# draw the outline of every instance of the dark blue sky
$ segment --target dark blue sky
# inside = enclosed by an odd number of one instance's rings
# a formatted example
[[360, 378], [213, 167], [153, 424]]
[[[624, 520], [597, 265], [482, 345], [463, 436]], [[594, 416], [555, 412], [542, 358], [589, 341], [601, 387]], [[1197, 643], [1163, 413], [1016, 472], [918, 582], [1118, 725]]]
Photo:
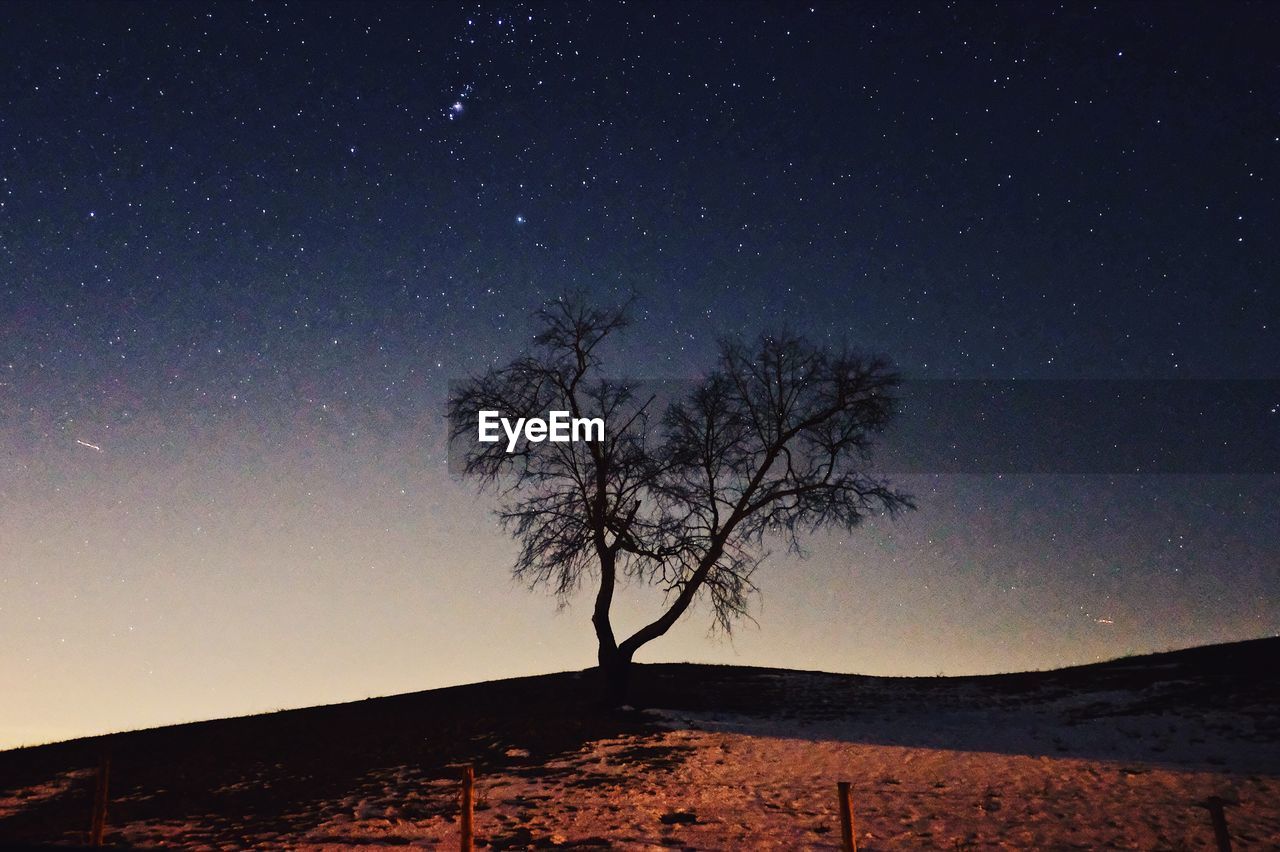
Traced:
[[[583, 288], [610, 302], [635, 292], [639, 321], [615, 355], [633, 373], [686, 378], [706, 367], [716, 338], [779, 326], [888, 353], [910, 378], [1276, 378], [1280, 131], [1280, 8], [1273, 4], [686, 4], [566, 5], [5, 3], [0, 13], [0, 361], [0, 654], [25, 689], [7, 730], [47, 717], [50, 732], [99, 724], [49, 710], [107, 654], [125, 686], [114, 725], [229, 712], [588, 663], [591, 645], [581, 611], [558, 618], [503, 579], [511, 548], [444, 467], [441, 401], [448, 382], [514, 354], [529, 337], [528, 314], [547, 296]], [[933, 477], [915, 479], [922, 511], [857, 543], [819, 539], [809, 563], [779, 560], [758, 631], [733, 646], [703, 642], [701, 623], [654, 653], [849, 670], [930, 672], [1047, 665], [1135, 649], [1274, 633], [1280, 624], [1274, 477]], [[549, 623], [545, 652], [523, 660], [455, 649], [443, 669], [389, 649], [431, 645], [422, 620], [448, 625], [495, 587], [527, 633]], [[215, 707], [193, 676], [221, 659], [231, 684]], [[796, 619], [819, 623], [821, 636], [795, 634]], [[312, 673], [295, 654], [327, 663]]]

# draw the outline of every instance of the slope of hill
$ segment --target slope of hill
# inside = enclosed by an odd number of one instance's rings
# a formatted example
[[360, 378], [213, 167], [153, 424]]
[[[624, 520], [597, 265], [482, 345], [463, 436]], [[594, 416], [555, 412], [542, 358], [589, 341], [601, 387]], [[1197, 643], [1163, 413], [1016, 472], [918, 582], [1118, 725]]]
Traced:
[[1280, 848], [1280, 639], [1262, 639], [1046, 672], [959, 678], [879, 678], [781, 670], [679, 664], [639, 666], [634, 694], [651, 710], [596, 712], [589, 673], [565, 673], [471, 685], [344, 704], [90, 738], [0, 753], [0, 844], [84, 843], [95, 769], [104, 751], [111, 761], [107, 841], [110, 845], [257, 848], [456, 844], [457, 764], [472, 763], [477, 771], [477, 832], [481, 848], [744, 849], [838, 848], [835, 781], [852, 781], [860, 848], [1210, 848], [1214, 836], [1203, 804], [1210, 795], [1223, 797], [1236, 848]]

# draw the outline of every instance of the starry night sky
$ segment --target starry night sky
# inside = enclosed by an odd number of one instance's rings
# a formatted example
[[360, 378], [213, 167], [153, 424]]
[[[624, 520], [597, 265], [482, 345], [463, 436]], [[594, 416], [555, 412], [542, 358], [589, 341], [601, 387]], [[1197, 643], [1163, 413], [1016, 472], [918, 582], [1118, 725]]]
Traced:
[[[591, 665], [595, 649], [585, 605], [562, 611], [507, 579], [514, 547], [495, 526], [489, 501], [447, 473], [443, 416], [447, 383], [511, 357], [530, 339], [530, 311], [555, 294], [584, 289], [608, 304], [636, 294], [636, 323], [613, 354], [632, 373], [686, 379], [709, 365], [717, 338], [785, 326], [819, 340], [887, 352], [909, 379], [1275, 378], [1279, 361], [1280, 7], [1275, 4], [697, 4], [555, 5], [4, 3], [0, 11], [0, 533], [0, 745]], [[1280, 487], [1275, 476], [915, 474], [902, 479], [921, 510], [850, 537], [816, 537], [807, 562], [779, 555], [763, 570], [759, 627], [711, 640], [701, 612], [641, 655], [886, 674], [965, 673], [1041, 667], [1280, 631]], [[654, 595], [632, 588], [623, 623], [650, 613]]]

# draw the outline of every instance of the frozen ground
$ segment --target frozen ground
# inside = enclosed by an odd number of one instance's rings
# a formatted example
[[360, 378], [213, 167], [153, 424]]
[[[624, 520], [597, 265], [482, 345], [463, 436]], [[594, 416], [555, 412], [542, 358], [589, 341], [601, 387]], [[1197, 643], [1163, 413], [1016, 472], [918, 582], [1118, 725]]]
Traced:
[[[1083, 708], [1068, 701], [1065, 706], [1026, 708], [1007, 706], [952, 714], [929, 738], [989, 741], [998, 751], [976, 751], [863, 743], [857, 740], [912, 740], [929, 717], [891, 711], [881, 718], [819, 721], [759, 719], [740, 715], [651, 711], [661, 731], [587, 743], [578, 753], [536, 767], [518, 767], [477, 781], [479, 836], [500, 848], [597, 846], [627, 849], [839, 849], [835, 780], [852, 781], [859, 846], [863, 849], [1211, 849], [1214, 835], [1203, 802], [1213, 794], [1235, 803], [1228, 811], [1237, 848], [1280, 848], [1280, 778], [1237, 770], [1275, 766], [1275, 749], [1259, 753], [1255, 743], [1214, 734], [1228, 730], [1231, 718], [1178, 720], [1160, 716], [1057, 727], [1062, 710]], [[404, 819], [403, 804], [417, 796], [450, 799], [458, 788], [452, 779], [426, 780], [404, 767], [371, 780], [368, 788], [328, 807], [325, 820], [299, 842], [323, 847], [372, 842], [452, 847], [458, 842], [452, 814], [416, 822]], [[1112, 755], [1109, 760], [1024, 755], [1026, 737], [1034, 751], [1070, 749], [1073, 738]], [[1169, 757], [1201, 769], [1171, 769], [1160, 766]], [[796, 688], [815, 678], [799, 673], [787, 676]]]
[[[548, 749], [537, 724], [472, 731], [461, 757], [480, 766], [476, 787], [476, 829], [480, 848], [708, 849], [839, 849], [835, 782], [852, 781], [860, 849], [1211, 849], [1214, 838], [1204, 802], [1210, 795], [1223, 797], [1236, 849], [1280, 849], [1280, 748], [1269, 688], [1237, 688], [1173, 665], [1165, 671], [1145, 662], [1139, 677], [1115, 663], [1105, 676], [897, 680], [758, 670], [706, 669], [696, 695], [669, 689], [667, 697], [684, 696], [683, 708], [624, 713], [625, 723], [590, 731]], [[260, 763], [233, 777], [225, 774], [201, 802], [147, 809], [170, 791], [141, 786], [118, 793], [109, 839], [120, 844], [198, 848], [350, 848], [399, 845], [457, 848], [455, 761], [395, 760], [391, 751], [360, 770], [282, 800], [277, 814], [263, 815], [268, 791], [299, 779], [286, 764]], [[79, 766], [0, 797], [0, 840], [8, 823], [20, 820], [25, 802], [38, 809], [91, 783], [91, 773]], [[81, 842], [84, 829], [77, 825], [44, 840]], [[661, 675], [678, 682], [689, 673]]]

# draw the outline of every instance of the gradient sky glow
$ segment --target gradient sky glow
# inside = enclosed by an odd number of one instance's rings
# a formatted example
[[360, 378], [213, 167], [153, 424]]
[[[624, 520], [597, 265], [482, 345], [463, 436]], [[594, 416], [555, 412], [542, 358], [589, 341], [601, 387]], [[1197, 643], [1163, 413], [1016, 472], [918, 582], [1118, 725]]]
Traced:
[[[637, 294], [637, 324], [613, 351], [619, 364], [648, 376], [692, 378], [710, 362], [716, 337], [786, 325], [811, 337], [884, 351], [912, 378], [1276, 378], [1280, 262], [1278, 5], [806, 4], [182, 4], [2, 4], [0, 16], [0, 366], [0, 747], [117, 729], [329, 702], [593, 664], [595, 648], [585, 605], [563, 611], [508, 579], [514, 548], [492, 521], [490, 501], [447, 473], [442, 405], [448, 382], [513, 356], [530, 337], [529, 313], [547, 297], [581, 287], [609, 301]], [[731, 641], [708, 637], [704, 611], [642, 651], [641, 660], [700, 660], [886, 674], [953, 674], [1039, 667], [1280, 632], [1280, 476], [915, 475], [902, 479], [921, 510], [850, 537], [815, 537], [808, 561], [777, 555], [761, 573], [758, 618]], [[629, 588], [620, 621], [634, 624], [657, 603], [653, 593]]]

